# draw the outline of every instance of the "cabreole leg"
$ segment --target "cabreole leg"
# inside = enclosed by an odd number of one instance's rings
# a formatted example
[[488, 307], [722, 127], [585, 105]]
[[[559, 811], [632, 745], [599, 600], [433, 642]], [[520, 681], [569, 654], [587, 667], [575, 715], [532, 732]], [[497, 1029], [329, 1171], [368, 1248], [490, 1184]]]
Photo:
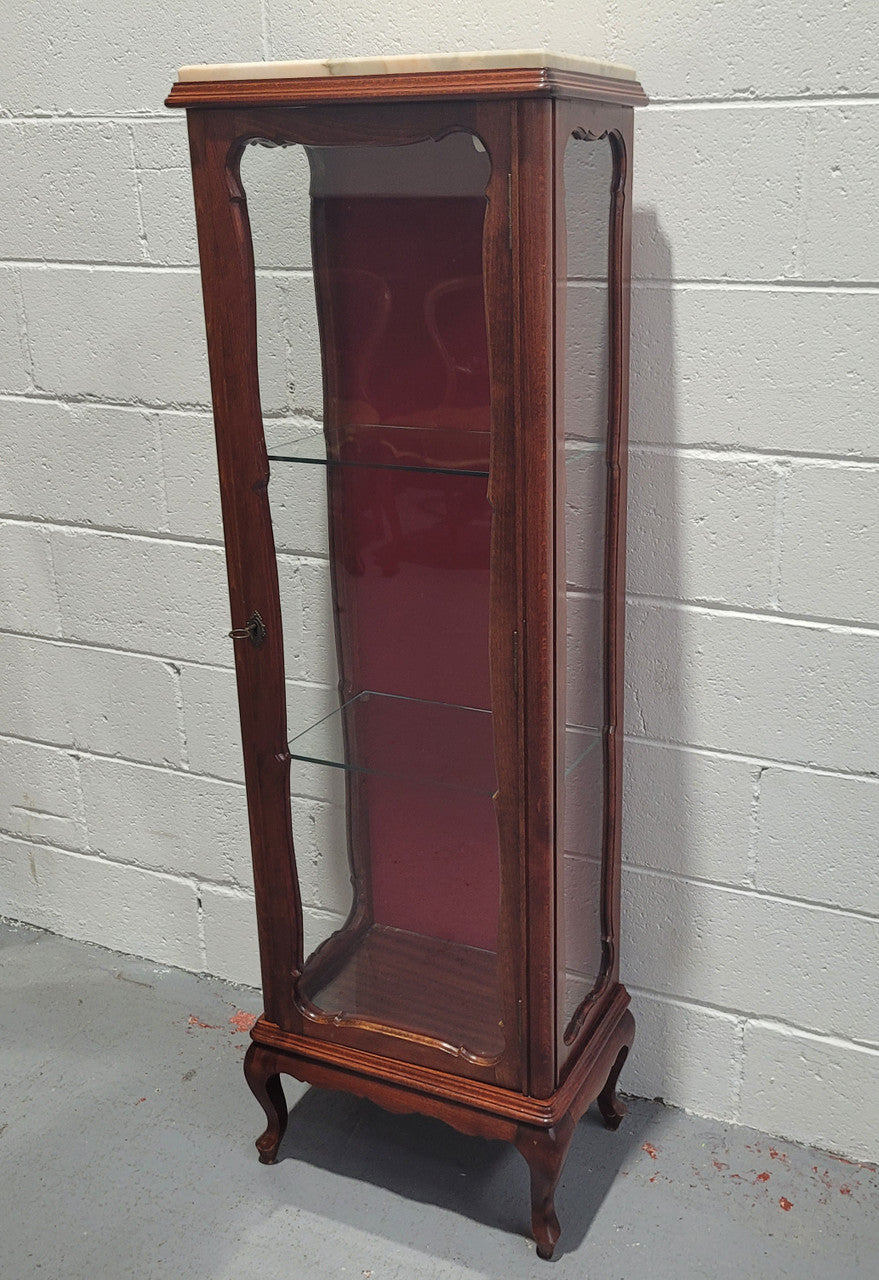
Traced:
[[531, 1185], [532, 1230], [537, 1246], [538, 1256], [546, 1260], [551, 1258], [560, 1233], [560, 1228], [554, 1205], [554, 1197], [575, 1126], [571, 1114], [567, 1114], [552, 1128], [546, 1129], [522, 1125], [518, 1127], [515, 1142], [517, 1149], [521, 1152], [529, 1166]]
[[625, 1104], [617, 1097], [616, 1086], [619, 1076], [629, 1051], [629, 1047], [625, 1046], [620, 1050], [605, 1084], [597, 1099], [599, 1109], [606, 1127], [615, 1131], [619, 1126], [627, 1110]]
[[256, 1142], [260, 1162], [270, 1164], [275, 1162], [279, 1146], [287, 1125], [288, 1111], [278, 1069], [277, 1059], [274, 1054], [254, 1042], [249, 1046], [244, 1063], [244, 1073], [249, 1087], [265, 1111], [268, 1123], [266, 1129]]

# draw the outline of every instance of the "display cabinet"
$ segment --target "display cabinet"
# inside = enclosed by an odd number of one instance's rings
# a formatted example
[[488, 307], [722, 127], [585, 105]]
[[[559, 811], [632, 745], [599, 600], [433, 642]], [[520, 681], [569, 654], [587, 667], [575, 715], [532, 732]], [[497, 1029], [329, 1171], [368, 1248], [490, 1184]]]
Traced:
[[[253, 1029], [244, 1072], [269, 1121], [257, 1144], [261, 1161], [274, 1162], [287, 1120], [281, 1074], [365, 1096], [392, 1111], [429, 1113], [468, 1133], [512, 1141], [531, 1167], [533, 1232], [542, 1258], [551, 1256], [559, 1231], [553, 1196], [576, 1122], [593, 1099], [611, 1129], [624, 1114], [614, 1088], [635, 1029], [618, 968], [632, 108], [646, 99], [631, 70], [542, 52], [422, 58], [184, 68], [167, 101], [188, 118], [239, 697], [265, 1010]], [[290, 156], [287, 168], [261, 169], [253, 156]]]

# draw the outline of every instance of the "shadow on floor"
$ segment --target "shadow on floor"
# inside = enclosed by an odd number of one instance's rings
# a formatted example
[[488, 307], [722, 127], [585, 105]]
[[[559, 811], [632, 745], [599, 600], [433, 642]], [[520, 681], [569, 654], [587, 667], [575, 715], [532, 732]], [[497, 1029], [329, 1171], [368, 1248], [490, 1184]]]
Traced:
[[[291, 1160], [378, 1188], [397, 1197], [468, 1218], [476, 1223], [530, 1239], [530, 1205], [527, 1165], [511, 1144], [463, 1135], [435, 1119], [414, 1115], [391, 1115], [370, 1102], [311, 1087], [292, 1105], [288, 1128], [279, 1153], [279, 1164]], [[555, 1202], [563, 1233], [554, 1254], [557, 1259], [580, 1248], [610, 1188], [626, 1162], [658, 1128], [655, 1109], [643, 1113], [635, 1099], [618, 1132], [606, 1130], [594, 1106], [581, 1121], [573, 1138]], [[423, 1222], [418, 1248], [442, 1253], [448, 1234]], [[354, 1201], [348, 1219], [351, 1225], [363, 1225]], [[393, 1233], [393, 1218], [371, 1228]], [[290, 1080], [283, 1078], [289, 1101], [293, 1102]], [[412, 1231], [410, 1215], [405, 1215], [408, 1233]]]

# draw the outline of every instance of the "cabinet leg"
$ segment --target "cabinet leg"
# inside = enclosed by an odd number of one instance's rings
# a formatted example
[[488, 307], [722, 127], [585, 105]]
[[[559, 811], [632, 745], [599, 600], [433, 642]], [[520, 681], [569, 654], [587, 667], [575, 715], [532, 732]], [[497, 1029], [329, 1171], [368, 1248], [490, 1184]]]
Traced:
[[571, 1114], [566, 1114], [553, 1128], [545, 1129], [520, 1125], [514, 1142], [529, 1166], [531, 1185], [532, 1230], [537, 1246], [538, 1256], [548, 1261], [551, 1257], [560, 1234], [560, 1228], [554, 1205], [554, 1196], [575, 1127]]
[[260, 1162], [270, 1164], [275, 1162], [280, 1144], [287, 1126], [288, 1111], [275, 1056], [269, 1051], [253, 1042], [249, 1047], [244, 1062], [244, 1072], [248, 1085], [265, 1112], [268, 1121], [267, 1128], [257, 1140], [256, 1145]]
[[605, 1084], [597, 1099], [599, 1109], [606, 1127], [615, 1131], [619, 1126], [627, 1110], [626, 1106], [618, 1097], [616, 1093], [617, 1082], [629, 1050], [627, 1045], [620, 1050]]

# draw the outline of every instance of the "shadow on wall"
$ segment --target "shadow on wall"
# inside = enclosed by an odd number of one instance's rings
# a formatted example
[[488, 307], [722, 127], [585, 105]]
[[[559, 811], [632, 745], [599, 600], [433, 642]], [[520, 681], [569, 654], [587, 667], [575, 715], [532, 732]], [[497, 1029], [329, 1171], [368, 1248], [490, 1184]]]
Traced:
[[676, 882], [654, 872], [686, 876], [694, 872], [694, 797], [699, 793], [699, 756], [658, 742], [648, 709], [659, 701], [665, 709], [663, 719], [682, 729], [685, 717], [683, 613], [659, 600], [687, 576], [679, 521], [683, 507], [678, 459], [666, 451], [656, 452], [653, 442], [672, 443], [676, 434], [675, 303], [671, 246], [651, 208], [633, 210], [633, 263], [628, 538], [625, 749], [621, 950], [621, 978], [632, 991], [637, 1034], [620, 1086], [632, 1094], [691, 1104], [692, 1090], [681, 1082], [700, 1065], [694, 1058], [691, 1012], [679, 1004], [669, 1003], [663, 996], [684, 989], [694, 931], [700, 926], [680, 908], [688, 901]]

